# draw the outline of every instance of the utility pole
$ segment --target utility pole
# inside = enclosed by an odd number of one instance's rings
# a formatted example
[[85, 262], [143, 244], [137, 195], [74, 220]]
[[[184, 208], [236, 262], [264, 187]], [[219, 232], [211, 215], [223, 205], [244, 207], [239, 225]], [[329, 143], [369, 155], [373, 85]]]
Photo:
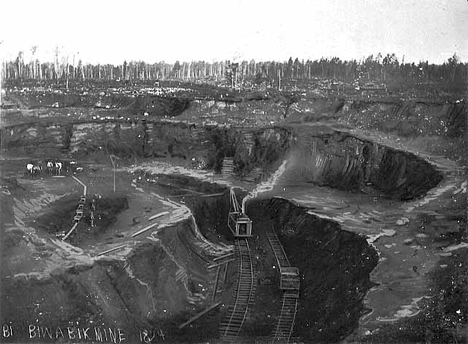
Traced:
[[115, 194], [116, 190], [116, 176], [115, 172], [116, 164], [116, 160], [119, 159], [118, 157], [112, 154], [110, 156], [110, 160], [113, 167], [113, 191]]

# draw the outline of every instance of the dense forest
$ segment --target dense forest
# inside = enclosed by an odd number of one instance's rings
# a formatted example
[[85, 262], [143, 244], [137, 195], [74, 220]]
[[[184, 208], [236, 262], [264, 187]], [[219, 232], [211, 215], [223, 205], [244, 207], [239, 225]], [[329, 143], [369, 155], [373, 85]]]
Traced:
[[202, 61], [180, 62], [170, 63], [160, 62], [151, 64], [140, 61], [124, 61], [121, 65], [101, 64], [83, 64], [81, 60], [76, 61], [67, 57], [59, 57], [58, 50], [53, 62], [41, 62], [37, 59], [31, 58], [30, 62], [25, 62], [23, 52], [19, 53], [15, 60], [3, 62], [2, 71], [2, 80], [46, 80], [50, 81], [73, 80], [176, 80], [215, 82], [223, 80], [235, 87], [250, 82], [259, 84], [264, 82], [270, 85], [281, 85], [281, 82], [306, 80], [321, 78], [353, 82], [357, 80], [378, 82], [387, 85], [398, 83], [429, 83], [450, 85], [459, 89], [465, 89], [468, 75], [468, 64], [461, 62], [456, 53], [441, 65], [431, 64], [427, 62], [411, 63], [400, 62], [395, 54], [373, 55], [361, 60], [344, 61], [336, 57], [310, 61], [301, 60], [297, 58], [282, 62], [268, 61], [264, 62], [248, 61], [233, 62], [225, 61], [211, 63]]

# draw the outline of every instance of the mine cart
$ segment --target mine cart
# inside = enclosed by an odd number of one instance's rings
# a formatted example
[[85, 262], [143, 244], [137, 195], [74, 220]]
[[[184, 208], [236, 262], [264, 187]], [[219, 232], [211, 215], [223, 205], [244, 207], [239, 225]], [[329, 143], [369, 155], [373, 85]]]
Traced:
[[252, 222], [245, 214], [234, 212], [230, 212], [228, 221], [228, 225], [235, 237], [250, 237], [252, 234]]
[[231, 199], [230, 204], [230, 209], [228, 219], [228, 226], [235, 237], [251, 237], [252, 233], [252, 222], [248, 216], [242, 212], [240, 207], [238, 203], [234, 192], [231, 187], [230, 196]]
[[298, 295], [300, 287], [300, 279], [299, 272], [298, 268], [294, 267], [282, 267], [280, 272], [281, 274], [280, 287], [282, 290], [286, 290], [297, 291], [297, 295]]

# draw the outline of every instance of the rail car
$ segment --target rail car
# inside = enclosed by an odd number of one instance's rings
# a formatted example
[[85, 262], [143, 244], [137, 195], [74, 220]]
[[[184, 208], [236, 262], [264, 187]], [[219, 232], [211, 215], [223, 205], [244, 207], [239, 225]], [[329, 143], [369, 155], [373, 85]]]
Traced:
[[242, 212], [241, 207], [240, 207], [235, 194], [233, 188], [231, 188], [230, 193], [230, 209], [228, 217], [228, 226], [231, 231], [236, 238], [247, 238], [252, 236], [252, 222], [248, 216]]

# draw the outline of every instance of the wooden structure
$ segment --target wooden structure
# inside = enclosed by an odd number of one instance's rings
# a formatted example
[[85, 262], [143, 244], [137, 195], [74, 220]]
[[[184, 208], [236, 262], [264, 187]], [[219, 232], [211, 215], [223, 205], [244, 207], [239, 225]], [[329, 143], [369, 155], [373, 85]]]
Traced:
[[248, 216], [242, 212], [241, 207], [240, 207], [235, 194], [233, 188], [231, 188], [230, 193], [230, 209], [228, 217], [228, 226], [233, 234], [237, 238], [244, 238], [252, 236], [252, 222]]
[[233, 175], [234, 167], [233, 157], [225, 157], [223, 160], [221, 171], [221, 175], [226, 178], [231, 176]]

